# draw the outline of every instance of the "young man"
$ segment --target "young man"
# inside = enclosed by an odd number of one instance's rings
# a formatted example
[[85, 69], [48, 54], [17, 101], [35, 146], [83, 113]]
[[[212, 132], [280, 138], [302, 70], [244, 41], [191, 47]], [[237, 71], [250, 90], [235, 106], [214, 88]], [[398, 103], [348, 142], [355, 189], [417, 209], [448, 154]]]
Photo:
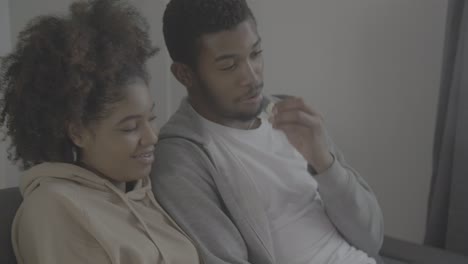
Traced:
[[[152, 176], [154, 190], [161, 204], [193, 239], [201, 251], [206, 264], [232, 263], [279, 264], [333, 263], [362, 264], [374, 263], [383, 240], [383, 223], [381, 211], [374, 195], [362, 178], [344, 162], [343, 157], [328, 138], [320, 114], [299, 98], [274, 99], [263, 95], [263, 65], [261, 41], [254, 16], [244, 0], [171, 0], [167, 6], [163, 21], [164, 37], [173, 62], [171, 69], [174, 75], [187, 89], [188, 97], [183, 100], [179, 109], [161, 131]], [[265, 111], [268, 101], [279, 100], [271, 111]]]

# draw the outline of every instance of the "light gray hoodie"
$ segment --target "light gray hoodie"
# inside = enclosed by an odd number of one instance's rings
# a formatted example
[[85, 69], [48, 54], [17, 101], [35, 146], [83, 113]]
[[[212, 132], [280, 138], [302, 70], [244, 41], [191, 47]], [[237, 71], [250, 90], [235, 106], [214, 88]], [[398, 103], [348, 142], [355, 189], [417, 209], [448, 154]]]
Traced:
[[[156, 197], [164, 208], [195, 241], [202, 253], [205, 263], [210, 264], [234, 263], [277, 264], [286, 264], [276, 262], [269, 223], [259, 195], [251, 179], [230, 151], [228, 146], [216, 141], [204, 127], [201, 118], [184, 98], [179, 109], [162, 129], [156, 149], [156, 159], [151, 176]], [[336, 160], [328, 170], [319, 175], [314, 175], [319, 185], [320, 194], [324, 203], [327, 214], [338, 230], [349, 243], [373, 257], [377, 256], [383, 240], [383, 217], [375, 195], [357, 172], [347, 165], [342, 156], [330, 140], [331, 151]]]

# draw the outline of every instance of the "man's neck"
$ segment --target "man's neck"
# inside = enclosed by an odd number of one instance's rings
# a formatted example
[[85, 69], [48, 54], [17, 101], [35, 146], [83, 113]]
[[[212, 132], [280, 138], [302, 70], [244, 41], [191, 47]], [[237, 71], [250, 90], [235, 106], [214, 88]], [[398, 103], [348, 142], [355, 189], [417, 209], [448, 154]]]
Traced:
[[245, 130], [249, 130], [258, 128], [260, 126], [261, 122], [259, 118], [256, 117], [252, 119], [247, 121], [243, 121], [227, 120], [219, 122], [215, 122], [217, 123], [228, 127]]
[[188, 101], [192, 107], [199, 115], [208, 120], [215, 123], [228, 127], [237, 129], [246, 130], [254, 129], [259, 127], [261, 123], [260, 119], [256, 117], [246, 120], [242, 120], [230, 118], [226, 118], [215, 114], [212, 110], [201, 107], [197, 104], [193, 103], [190, 99]]

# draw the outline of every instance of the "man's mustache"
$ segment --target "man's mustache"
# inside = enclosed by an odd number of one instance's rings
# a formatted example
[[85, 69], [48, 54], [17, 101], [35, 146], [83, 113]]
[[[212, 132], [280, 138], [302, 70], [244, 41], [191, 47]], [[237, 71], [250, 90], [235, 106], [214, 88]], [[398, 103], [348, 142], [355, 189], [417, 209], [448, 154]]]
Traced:
[[241, 100], [245, 100], [258, 95], [262, 90], [264, 86], [264, 84], [265, 83], [261, 82], [260, 83], [253, 85], [250, 87], [248, 93], [241, 98]]

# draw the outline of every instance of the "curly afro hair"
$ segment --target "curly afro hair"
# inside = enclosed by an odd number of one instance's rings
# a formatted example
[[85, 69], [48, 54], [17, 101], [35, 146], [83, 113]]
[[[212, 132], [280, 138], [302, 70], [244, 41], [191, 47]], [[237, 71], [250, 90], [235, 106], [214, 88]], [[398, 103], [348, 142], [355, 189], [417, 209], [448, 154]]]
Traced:
[[245, 0], [171, 0], [167, 5], [163, 18], [163, 32], [166, 45], [169, 53], [173, 61], [186, 64], [195, 68], [198, 54], [197, 40], [203, 35], [232, 29], [247, 19], [252, 19], [255, 23], [255, 18], [250, 8]]
[[149, 38], [147, 23], [134, 7], [123, 1], [101, 0], [76, 2], [70, 6], [70, 14], [64, 17], [44, 16], [33, 19], [19, 35], [17, 43], [12, 53], [1, 59], [0, 76], [0, 88], [2, 95], [0, 102], [0, 126], [6, 127], [6, 136], [11, 137], [11, 144], [8, 150], [10, 159], [14, 162], [21, 161], [23, 170], [42, 162], [73, 162], [73, 144], [68, 135], [68, 126], [72, 121], [85, 125], [104, 117], [108, 114], [108, 106], [122, 99], [124, 95], [124, 87], [138, 78], [148, 82], [148, 76], [145, 66], [146, 61], [157, 52], [157, 48], [153, 46]]

